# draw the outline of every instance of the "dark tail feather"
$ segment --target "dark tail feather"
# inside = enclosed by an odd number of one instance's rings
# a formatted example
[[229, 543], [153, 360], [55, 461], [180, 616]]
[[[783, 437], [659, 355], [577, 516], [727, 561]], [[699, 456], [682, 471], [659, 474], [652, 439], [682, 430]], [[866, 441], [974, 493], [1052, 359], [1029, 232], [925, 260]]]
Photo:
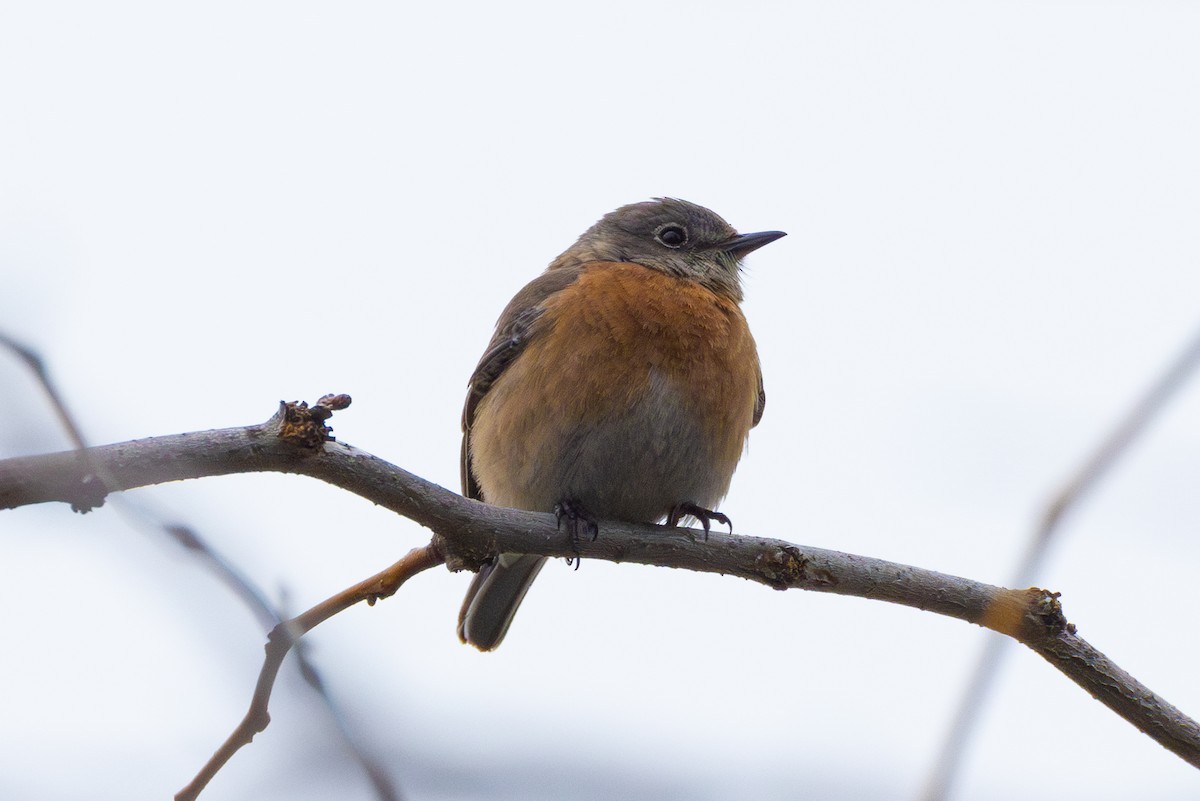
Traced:
[[531, 555], [501, 554], [495, 563], [483, 566], [472, 581], [459, 615], [458, 634], [461, 640], [483, 651], [493, 650], [501, 643], [524, 596], [546, 560], [542, 557]]

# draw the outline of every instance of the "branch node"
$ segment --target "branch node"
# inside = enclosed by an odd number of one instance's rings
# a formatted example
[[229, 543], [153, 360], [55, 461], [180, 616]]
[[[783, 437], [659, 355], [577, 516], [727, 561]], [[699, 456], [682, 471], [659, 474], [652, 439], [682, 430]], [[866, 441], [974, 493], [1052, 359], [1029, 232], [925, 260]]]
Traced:
[[808, 586], [835, 586], [838, 582], [835, 576], [827, 570], [813, 566], [810, 559], [793, 546], [785, 546], [761, 552], [755, 559], [755, 570], [769, 586], [780, 591], [793, 587]]
[[77, 486], [77, 494], [70, 500], [70, 507], [73, 512], [84, 514], [103, 505], [110, 491], [103, 481], [95, 474], [87, 473], [80, 480]]
[[1061, 635], [1064, 631], [1070, 634], [1075, 634], [1076, 629], [1074, 625], [1068, 622], [1063, 612], [1061, 602], [1057, 599], [1061, 598], [1061, 593], [1048, 591], [1038, 588], [1030, 588], [1029, 592], [1037, 595], [1030, 607], [1029, 615], [1043, 633], [1053, 636]]
[[335, 411], [347, 408], [351, 402], [350, 396], [343, 394], [328, 394], [320, 398], [312, 408], [304, 401], [286, 403], [281, 401], [279, 413], [275, 416], [278, 423], [278, 438], [302, 448], [314, 450], [320, 447], [325, 441], [336, 441], [332, 434], [332, 428], [324, 424]]
[[458, 540], [457, 537], [448, 538], [435, 531], [430, 544], [436, 553], [441, 556], [447, 568], [452, 572], [468, 571], [477, 573], [482, 566], [497, 556], [498, 550], [495, 540], [489, 537], [484, 543], [471, 539]]
[[1002, 589], [992, 598], [977, 622], [983, 626], [1028, 644], [1033, 642], [1056, 638], [1064, 632], [1074, 634], [1076, 628], [1066, 620], [1059, 598], [1062, 594], [1035, 587], [1022, 590]]

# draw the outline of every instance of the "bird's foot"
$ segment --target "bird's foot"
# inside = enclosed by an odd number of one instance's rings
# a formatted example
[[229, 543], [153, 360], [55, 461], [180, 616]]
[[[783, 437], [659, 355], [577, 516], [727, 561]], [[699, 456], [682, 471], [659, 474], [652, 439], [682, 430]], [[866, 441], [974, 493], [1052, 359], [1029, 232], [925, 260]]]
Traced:
[[673, 507], [668, 517], [667, 524], [675, 528], [683, 517], [690, 516], [696, 519], [701, 525], [704, 531], [705, 540], [707, 541], [712, 522], [715, 521], [727, 526], [732, 535], [732, 524], [730, 518], [722, 513], [703, 508], [691, 502], [682, 502]]
[[568, 499], [563, 499], [555, 507], [554, 511], [559, 527], [565, 519], [575, 557], [567, 560], [568, 564], [573, 564], [577, 570], [581, 560], [579, 548], [579, 544], [586, 537], [592, 541], [596, 540], [598, 536], [598, 526], [596, 522], [586, 511], [579, 502]]

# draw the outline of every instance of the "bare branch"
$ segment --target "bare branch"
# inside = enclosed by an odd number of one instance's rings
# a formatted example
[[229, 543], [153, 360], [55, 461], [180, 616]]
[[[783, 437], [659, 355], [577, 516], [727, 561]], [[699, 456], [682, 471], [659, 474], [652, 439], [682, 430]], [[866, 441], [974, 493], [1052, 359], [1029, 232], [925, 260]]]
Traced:
[[[190, 478], [260, 471], [304, 472], [288, 463], [295, 462], [297, 466], [317, 450], [330, 431], [324, 424], [333, 408], [320, 402], [310, 409], [306, 404], [280, 404], [279, 412], [265, 425], [166, 436], [32, 457], [20, 457], [0, 462], [0, 509], [52, 501], [68, 502], [75, 510], [84, 512], [102, 505], [106, 496], [112, 492]], [[349, 402], [345, 396], [330, 396], [332, 402]]]
[[383, 571], [337, 594], [300, 615], [275, 626], [269, 634], [264, 661], [248, 711], [242, 721], [191, 782], [175, 796], [176, 801], [193, 801], [210, 781], [238, 750], [251, 742], [255, 734], [265, 730], [270, 721], [268, 705], [277, 675], [284, 659], [301, 637], [332, 616], [364, 600], [373, 605], [375, 601], [391, 596], [411, 577], [442, 563], [442, 557], [432, 544], [411, 551], [402, 559]]
[[[1066, 622], [1055, 594], [1038, 589], [1012, 590], [883, 560], [792, 544], [781, 540], [696, 531], [643, 524], [605, 523], [597, 540], [573, 541], [559, 532], [554, 515], [493, 507], [465, 498], [351, 446], [331, 441], [324, 423], [334, 405], [285, 404], [265, 425], [154, 438], [88, 449], [91, 462], [102, 466], [114, 490], [201, 476], [260, 471], [294, 472], [321, 479], [412, 519], [435, 532], [432, 546], [451, 569], [473, 569], [499, 552], [521, 552], [556, 557], [578, 556], [735, 575], [778, 589], [797, 588], [887, 601], [973, 622], [1018, 639], [1131, 723], [1194, 766], [1200, 767], [1200, 726], [1121, 670], [1075, 634], [1075, 628]], [[0, 461], [0, 508], [50, 501], [73, 501], [84, 478], [79, 461], [69, 453]]]

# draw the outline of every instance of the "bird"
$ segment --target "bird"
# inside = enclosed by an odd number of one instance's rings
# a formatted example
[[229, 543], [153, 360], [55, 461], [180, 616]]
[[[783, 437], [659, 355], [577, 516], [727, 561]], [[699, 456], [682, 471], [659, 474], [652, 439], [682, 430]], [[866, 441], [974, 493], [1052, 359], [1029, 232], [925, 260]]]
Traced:
[[[462, 419], [461, 477], [464, 495], [497, 506], [555, 513], [576, 538], [597, 531], [596, 520], [677, 524], [685, 517], [695, 518], [708, 531], [712, 520], [729, 526], [729, 518], [715, 510], [728, 491], [736, 466], [765, 408], [765, 392], [756, 346], [740, 306], [742, 258], [785, 235], [781, 230], [741, 234], [712, 210], [677, 198], [658, 198], [621, 207], [603, 216], [514, 297], [501, 314], [493, 336], [469, 381]], [[459, 613], [459, 639], [487, 652], [499, 646], [545, 557], [502, 552], [476, 573]]]

